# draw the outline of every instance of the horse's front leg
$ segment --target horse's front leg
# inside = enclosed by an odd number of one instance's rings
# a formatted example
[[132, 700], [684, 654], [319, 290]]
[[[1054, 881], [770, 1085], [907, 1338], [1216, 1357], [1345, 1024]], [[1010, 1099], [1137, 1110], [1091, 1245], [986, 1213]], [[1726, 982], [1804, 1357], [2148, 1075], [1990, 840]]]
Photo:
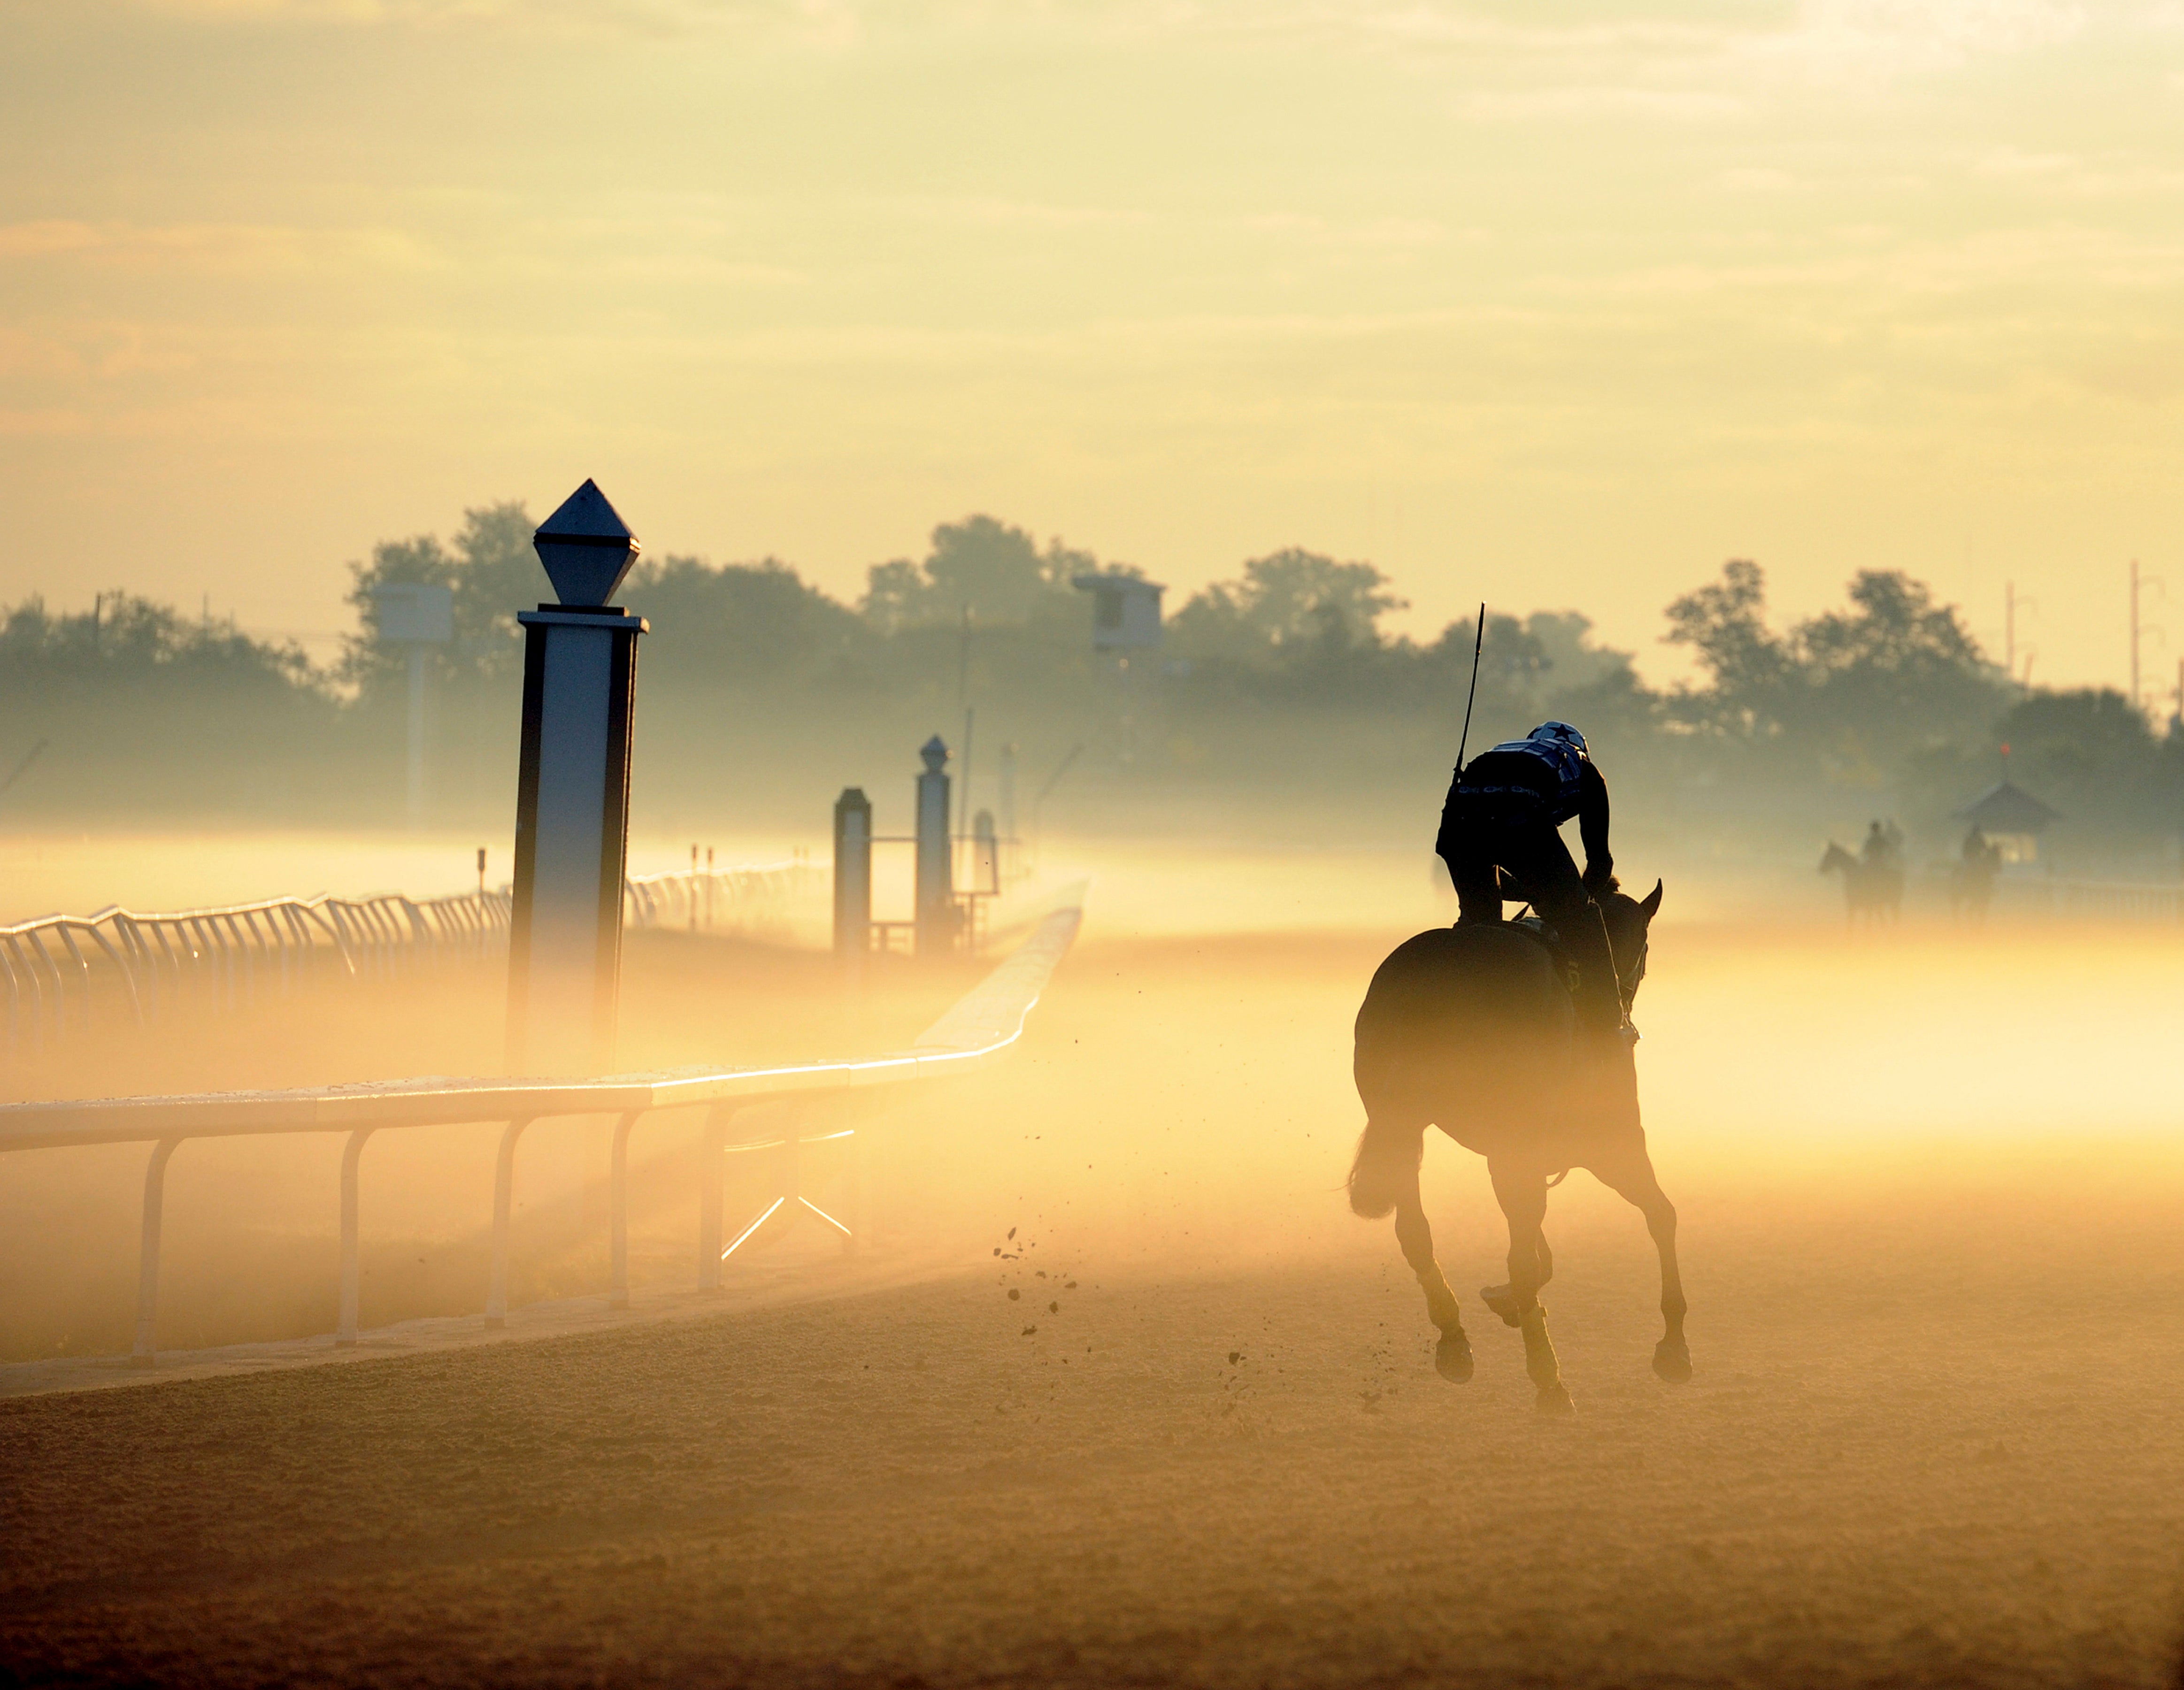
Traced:
[[1452, 1382], [1465, 1383], [1473, 1376], [1474, 1363], [1472, 1350], [1462, 1322], [1459, 1302], [1435, 1256], [1430, 1227], [1423, 1208], [1417, 1171], [1413, 1169], [1398, 1195], [1395, 1223], [1398, 1242], [1425, 1296], [1429, 1317], [1441, 1333], [1435, 1351], [1435, 1367], [1441, 1375]]
[[1543, 1412], [1568, 1414], [1573, 1407], [1547, 1330], [1546, 1311], [1536, 1297], [1552, 1271], [1552, 1259], [1543, 1234], [1548, 1178], [1544, 1169], [1489, 1157], [1490, 1176], [1510, 1229], [1509, 1283], [1482, 1291], [1483, 1299], [1509, 1325], [1521, 1329], [1525, 1343], [1527, 1371], [1537, 1389], [1536, 1406]]
[[1641, 1210], [1659, 1258], [1662, 1286], [1661, 1306], [1665, 1335], [1658, 1345], [1652, 1365], [1657, 1375], [1667, 1382], [1681, 1384], [1691, 1377], [1692, 1369], [1684, 1330], [1687, 1305], [1682, 1287], [1676, 1247], [1677, 1212], [1660, 1185], [1642, 1141], [1629, 1152], [1596, 1159], [1591, 1169], [1602, 1182]]

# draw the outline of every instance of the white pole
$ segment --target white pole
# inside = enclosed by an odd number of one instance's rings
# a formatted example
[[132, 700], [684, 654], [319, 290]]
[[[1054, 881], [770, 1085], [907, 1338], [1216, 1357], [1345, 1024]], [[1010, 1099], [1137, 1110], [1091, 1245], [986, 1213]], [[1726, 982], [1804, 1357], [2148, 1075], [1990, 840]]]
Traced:
[[131, 1365], [138, 1368], [151, 1368], [155, 1363], [155, 1330], [163, 1213], [164, 1179], [167, 1164], [181, 1141], [169, 1138], [158, 1142], [148, 1161], [145, 1182], [140, 1256], [139, 1300]]
[[484, 1325], [491, 1330], [505, 1326], [515, 1163], [518, 1140], [529, 1123], [527, 1117], [510, 1120], [501, 1138], [497, 1156], [490, 1285]]
[[337, 1347], [352, 1347], [357, 1343], [360, 1291], [359, 1198], [359, 1163], [364, 1146], [376, 1129], [366, 1127], [352, 1131], [344, 1150], [340, 1181], [340, 1297], [336, 1338]]

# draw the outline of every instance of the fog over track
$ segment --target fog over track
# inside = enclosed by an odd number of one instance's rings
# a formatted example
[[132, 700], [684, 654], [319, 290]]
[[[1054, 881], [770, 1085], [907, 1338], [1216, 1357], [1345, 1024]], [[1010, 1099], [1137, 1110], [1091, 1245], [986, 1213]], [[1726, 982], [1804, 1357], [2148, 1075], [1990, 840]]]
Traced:
[[[1670, 884], [1641, 1014], [1648, 1133], [1681, 1210], [1695, 1379], [1674, 1389], [1654, 1380], [1652, 1249], [1635, 1213], [1579, 1174], [1552, 1196], [1550, 1305], [1575, 1418], [1536, 1416], [1517, 1335], [1476, 1318], [1477, 1378], [1452, 1387], [1432, 1371], [1432, 1333], [1384, 1227], [1352, 1220], [1339, 1189], [1360, 1117], [1347, 1074], [1349, 1017], [1390, 931], [1102, 936], [1096, 912], [1011, 1063], [890, 1115], [883, 1154], [895, 1231], [866, 1274], [792, 1234], [714, 1309], [667, 1321], [359, 1364], [0, 1403], [0, 1662], [27, 1681], [855, 1684], [2174, 1684], [2183, 1622], [2184, 1167], [2168, 1077], [2174, 935], [2133, 929], [1925, 929], [1855, 942], [1829, 929], [1684, 923]], [[1425, 1190], [1442, 1261], [1468, 1300], [1496, 1273], [1506, 1241], [1477, 1158], [1429, 1143]], [[772, 1299], [803, 1261], [824, 1295]], [[687, 1234], [686, 1189], [662, 1213], [663, 1237]]]

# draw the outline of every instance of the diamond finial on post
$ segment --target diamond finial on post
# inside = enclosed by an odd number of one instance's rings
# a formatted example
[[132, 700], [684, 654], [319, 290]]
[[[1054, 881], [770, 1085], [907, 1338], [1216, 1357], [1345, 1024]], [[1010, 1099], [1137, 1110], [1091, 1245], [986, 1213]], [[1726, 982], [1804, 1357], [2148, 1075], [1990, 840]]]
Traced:
[[601, 608], [608, 604], [639, 554], [636, 538], [593, 480], [588, 479], [535, 531], [532, 543], [563, 606]]
[[950, 756], [944, 743], [936, 733], [921, 749], [920, 754], [927, 769], [933, 773], [939, 773]]

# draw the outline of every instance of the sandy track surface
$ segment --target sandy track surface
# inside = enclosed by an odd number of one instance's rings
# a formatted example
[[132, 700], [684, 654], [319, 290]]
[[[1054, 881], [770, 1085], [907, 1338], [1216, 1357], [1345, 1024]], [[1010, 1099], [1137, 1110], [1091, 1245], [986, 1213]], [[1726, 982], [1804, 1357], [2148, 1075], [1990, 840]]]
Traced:
[[[1418, 1297], [1385, 1230], [1344, 1215], [1335, 1188], [1357, 1117], [1341, 1063], [1347, 1016], [1373, 943], [1087, 947], [1043, 1009], [1022, 1059], [896, 1123], [883, 1161], [905, 1256], [957, 1264], [939, 1280], [491, 1347], [0, 1403], [0, 1679], [125, 1683], [960, 1685], [2176, 1685], [2184, 1610], [2184, 1165], [2167, 1123], [2165, 946], [2040, 963], [2005, 991], [1998, 951], [1925, 962], [1892, 1007], [1846, 987], [1875, 978], [1874, 953], [1775, 951], [1692, 936], [1666, 958], [1646, 1051], [1655, 1149], [1683, 1215], [1696, 1380], [1669, 1388], [1647, 1370], [1658, 1325], [1651, 1252], [1635, 1214], [1579, 1176], [1554, 1194], [1552, 1315], [1577, 1417], [1537, 1417], [1516, 1337], [1471, 1302], [1479, 1376], [1459, 1388], [1436, 1377]], [[1426, 1168], [1440, 1253], [1459, 1289], [1497, 1277], [1502, 1240], [1477, 1160], [1440, 1145]]]
[[1645, 1371], [1650, 1333], [1604, 1282], [1567, 1286], [1554, 1311], [1582, 1413], [1566, 1424], [1534, 1416], [1515, 1334], [1476, 1321], [1480, 1377], [1457, 1388], [1433, 1375], [1407, 1284], [1361, 1262], [1340, 1270], [1056, 1288], [1059, 1314], [1007, 1302], [992, 1274], [810, 1306], [412, 1359], [6, 1404], [0, 1654], [21, 1679], [224, 1683], [986, 1683], [2158, 1684], [2174, 1681], [2184, 1428], [2153, 1370], [2115, 1378], [2116, 1318], [2013, 1346], [2022, 1317], [1975, 1285], [1935, 1290], [1894, 1309], [1797, 1294], [1794, 1276], [1767, 1272], [1713, 1327], [1697, 1381], [1672, 1391]]

